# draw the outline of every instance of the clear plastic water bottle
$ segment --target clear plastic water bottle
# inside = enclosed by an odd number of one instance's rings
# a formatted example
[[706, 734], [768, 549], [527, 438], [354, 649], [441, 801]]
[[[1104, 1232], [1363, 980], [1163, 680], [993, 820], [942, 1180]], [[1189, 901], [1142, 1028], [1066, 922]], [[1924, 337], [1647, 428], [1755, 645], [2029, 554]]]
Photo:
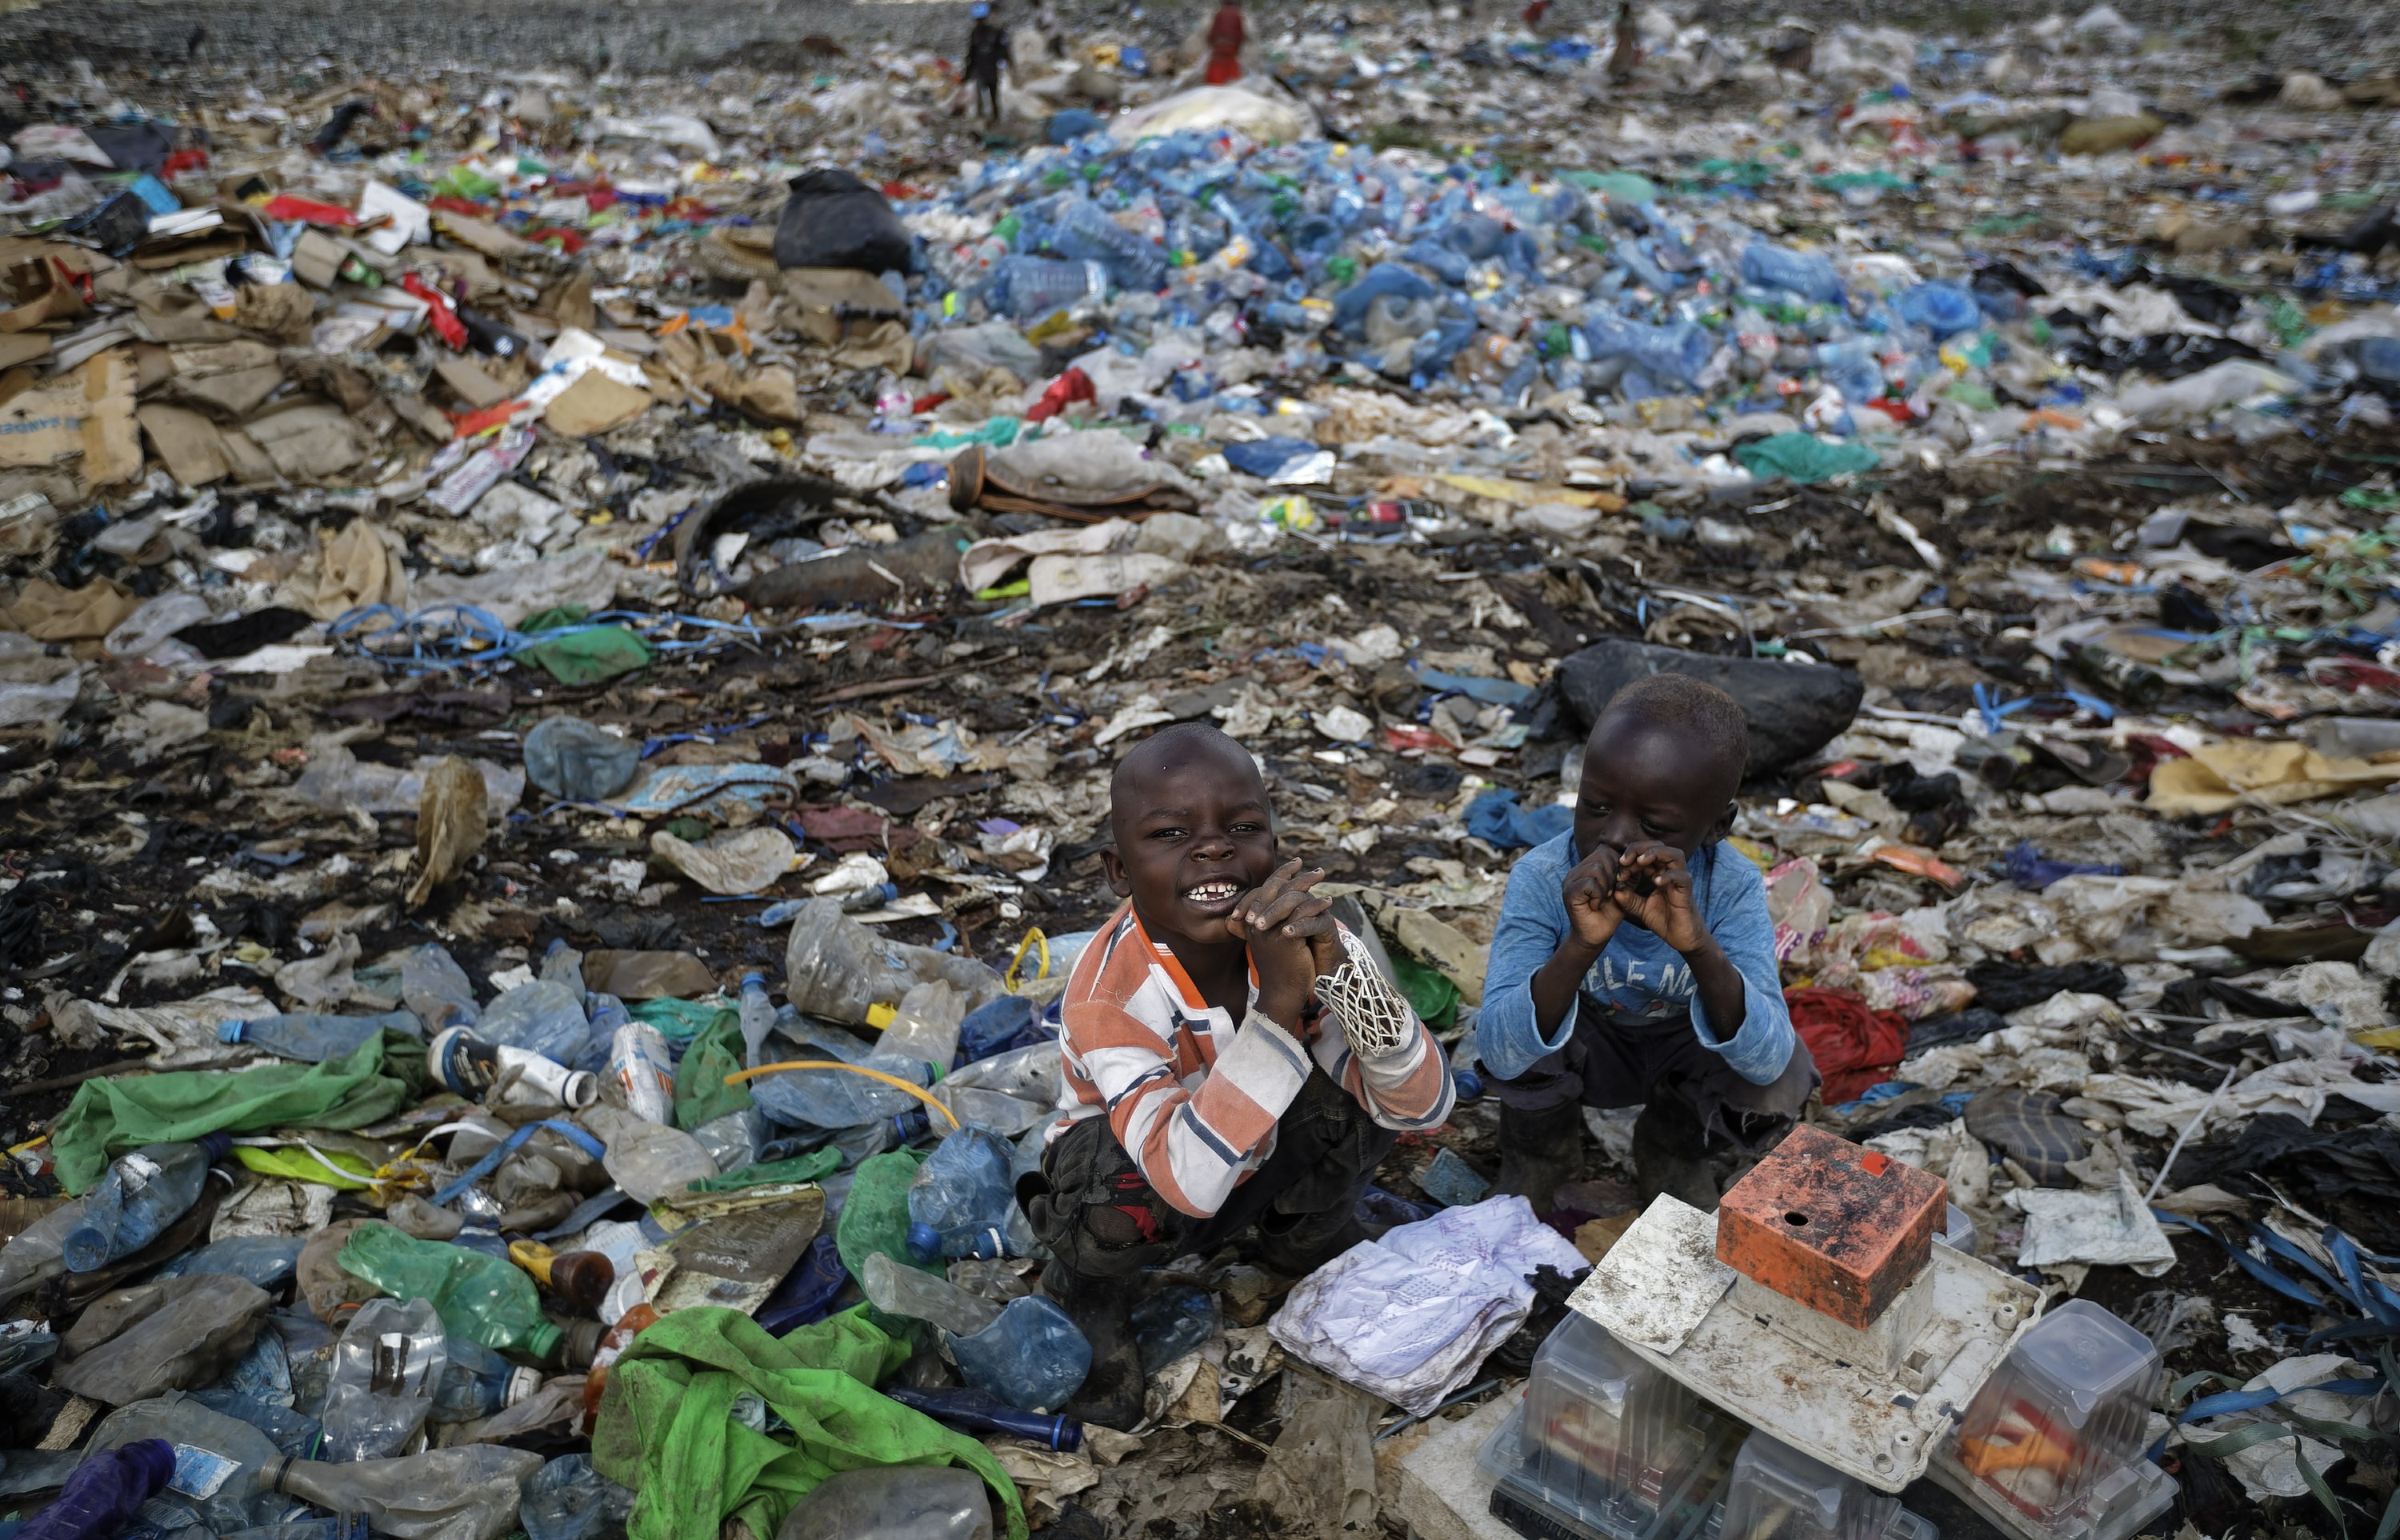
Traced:
[[634, 1493], [597, 1473], [586, 1453], [571, 1453], [551, 1460], [525, 1483], [518, 1517], [529, 1540], [607, 1540], [622, 1535], [634, 1504]]
[[[867, 1076], [829, 1069], [783, 1071], [748, 1082], [756, 1106], [770, 1119], [784, 1125], [831, 1131], [854, 1127], [883, 1118], [896, 1116], [922, 1105], [916, 1098], [894, 1086]], [[912, 1084], [925, 1084], [931, 1072], [925, 1064], [870, 1051], [853, 1036], [798, 1020], [787, 1023], [783, 1029], [800, 1043], [803, 1056], [859, 1065]]]
[[142, 1439], [91, 1455], [73, 1471], [56, 1499], [25, 1521], [16, 1533], [24, 1540], [110, 1540], [124, 1530], [144, 1503], [163, 1490], [176, 1468], [177, 1456], [173, 1446], [161, 1439]]
[[0, 1248], [0, 1302], [12, 1299], [66, 1270], [62, 1253], [67, 1234], [82, 1223], [87, 1200], [76, 1198], [41, 1217]]
[[351, 1318], [337, 1347], [323, 1418], [326, 1459], [338, 1462], [388, 1457], [401, 1451], [427, 1420], [447, 1357], [444, 1329], [433, 1305], [428, 1301], [371, 1300]]
[[911, 985], [941, 978], [964, 990], [972, 1009], [1001, 992], [991, 970], [977, 960], [890, 941], [843, 913], [839, 898], [826, 896], [809, 900], [796, 920], [786, 946], [785, 989], [790, 1005], [798, 1013], [850, 1027], [866, 1022], [871, 1006], [896, 1003]]
[[81, 1220], [64, 1235], [61, 1253], [67, 1271], [90, 1272], [147, 1245], [197, 1202], [210, 1166], [231, 1149], [230, 1136], [213, 1132], [194, 1142], [150, 1145], [119, 1157], [85, 1199]]
[[689, 1134], [604, 1103], [582, 1111], [580, 1121], [604, 1141], [607, 1151], [603, 1163], [610, 1178], [631, 1197], [646, 1206], [666, 1195], [683, 1193], [690, 1182], [719, 1175], [716, 1163]]
[[1050, 234], [1050, 247], [1072, 261], [1103, 264], [1110, 278], [1123, 288], [1154, 292], [1164, 284], [1167, 263], [1164, 250], [1120, 225], [1090, 199], [1079, 197], [1068, 199], [1056, 217]]
[[962, 1124], [979, 1124], [1010, 1138], [1055, 1117], [1060, 1092], [1060, 1049], [1056, 1042], [1045, 1040], [975, 1061], [947, 1075], [933, 1090]]
[[1009, 255], [996, 264], [989, 296], [1017, 320], [1030, 320], [1105, 297], [1110, 271], [1098, 262], [1061, 261], [1041, 256]]
[[[796, 1504], [778, 1531], [774, 1540], [991, 1540], [994, 1531], [985, 1482], [971, 1470], [955, 1466], [882, 1466], [840, 1472], [811, 1490]], [[557, 1540], [534, 1532], [528, 1520], [529, 1540]]]
[[763, 975], [754, 972], [745, 974], [741, 982], [739, 1025], [744, 1044], [744, 1068], [756, 1070], [762, 1062], [763, 1045], [775, 1026], [776, 1013], [767, 991]]
[[241, 1277], [272, 1292], [293, 1276], [298, 1255], [305, 1244], [305, 1236], [236, 1235], [210, 1243], [175, 1258], [152, 1276], [157, 1278], [198, 1273], [220, 1273]]
[[476, 1036], [498, 1046], [521, 1048], [565, 1065], [573, 1064], [585, 1050], [591, 1036], [581, 989], [553, 979], [538, 979], [507, 991], [498, 998], [476, 1023]]
[[425, 1031], [436, 1032], [452, 1026], [474, 1026], [480, 1014], [474, 991], [465, 973], [439, 943], [429, 943], [409, 952], [403, 960], [402, 973], [402, 1004], [423, 1023]]
[[858, 1281], [873, 1307], [888, 1315], [924, 1320], [959, 1338], [972, 1337], [993, 1326], [1000, 1318], [1002, 1305], [953, 1285], [943, 1275], [903, 1265], [878, 1252], [863, 1262]]
[[1004, 1231], [1014, 1204], [1010, 1173], [1013, 1151], [1002, 1137], [972, 1124], [948, 1134], [918, 1171], [907, 1193], [910, 1220], [906, 1241], [911, 1255], [921, 1261], [969, 1257], [998, 1258], [1008, 1254]]
[[852, 1166], [873, 1155], [911, 1144], [923, 1138], [930, 1128], [930, 1115], [921, 1110], [885, 1118], [839, 1132], [832, 1141], [844, 1156], [846, 1165]]
[[1219, 1313], [1213, 1297], [1207, 1290], [1190, 1285], [1178, 1285], [1164, 1288], [1132, 1308], [1131, 1318], [1144, 1373], [1154, 1373], [1206, 1343], [1219, 1328]]
[[377, 1533], [398, 1536], [505, 1534], [518, 1513], [523, 1485], [544, 1463], [539, 1454], [486, 1443], [422, 1451], [406, 1457], [338, 1464], [300, 1460], [282, 1464], [267, 1476], [273, 1489], [338, 1514], [363, 1516]]
[[878, 1041], [879, 1051], [948, 1070], [956, 1056], [965, 1005], [963, 994], [944, 981], [935, 980], [915, 985], [903, 995], [893, 1020]]
[[424, 1029], [412, 1012], [397, 1012], [371, 1016], [348, 1016], [323, 1015], [286, 1015], [250, 1020], [229, 1020], [220, 1024], [217, 1036], [221, 1043], [250, 1044], [282, 1058], [310, 1064], [343, 1059], [387, 1029], [421, 1038]]
[[650, 1123], [670, 1124], [674, 1121], [675, 1069], [666, 1040], [656, 1029], [645, 1023], [630, 1022], [616, 1029], [611, 1043], [605, 1085], [634, 1114]]

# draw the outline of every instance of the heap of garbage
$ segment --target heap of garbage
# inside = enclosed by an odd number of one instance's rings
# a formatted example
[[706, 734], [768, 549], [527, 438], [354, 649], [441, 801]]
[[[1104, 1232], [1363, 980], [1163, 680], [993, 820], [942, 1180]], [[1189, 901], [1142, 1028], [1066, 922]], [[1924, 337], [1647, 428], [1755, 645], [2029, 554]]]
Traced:
[[[2273, 70], [2107, 7], [1960, 35], [1797, 21], [1737, 32], [1664, 8], [1572, 20], [1535, 6], [1522, 21], [1311, 7], [1253, 17], [1238, 80], [1205, 85], [1206, 38], [1136, 17], [1019, 25], [991, 124], [940, 48], [827, 38], [684, 73], [309, 72], [211, 49], [138, 72], [35, 54], [0, 114], [0, 1117], [7, 1495], [34, 1538], [580, 1540], [1022, 1533], [1463, 1533], [1464, 1518], [1629, 1539], [1663, 1517], [1762, 1537], [1844, 1481], [1843, 1535], [1995, 1527], [2030, 1539], [2390, 1530], [2400, 1275], [2400, 430], [2391, 60]], [[1595, 1300], [1675, 1238], [1630, 1179], [1630, 1111], [1589, 1114], [1588, 1173], [1540, 1206], [1493, 1194], [1496, 1116], [1475, 1052], [1486, 951], [1512, 860], [1567, 825], [1585, 732], [1619, 685], [1661, 670], [1708, 677], [1744, 707], [1752, 744], [1735, 838], [1766, 879], [1792, 1016], [1825, 1078], [1808, 1124], [1941, 1187], [1917, 1216], [2017, 1305], [1927, 1483], [1887, 1492], [1783, 1425], [1752, 1435]], [[1061, 1105], [1058, 996], [1111, 896], [1101, 865], [1111, 769], [1149, 729], [1216, 722], [1258, 756], [1279, 822], [1449, 1054], [1461, 1102], [1444, 1127], [1404, 1137], [1358, 1211], [1373, 1238], [1302, 1279], [1272, 1274], [1241, 1244], [1153, 1270], [1135, 1312], [1149, 1397], [1136, 1434], [1062, 1416], [1090, 1365], [1016, 1196]], [[2106, 1371], [2045, 1380], [2041, 1346], [2080, 1322]], [[1635, 1435], [1558, 1432], [1601, 1401], [1656, 1412]]]

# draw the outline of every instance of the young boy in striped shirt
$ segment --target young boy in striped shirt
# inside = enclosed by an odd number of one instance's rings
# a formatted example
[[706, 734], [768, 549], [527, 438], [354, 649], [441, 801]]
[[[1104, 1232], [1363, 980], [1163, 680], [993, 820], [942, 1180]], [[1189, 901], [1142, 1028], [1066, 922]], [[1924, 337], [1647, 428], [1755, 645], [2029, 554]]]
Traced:
[[1037, 1233], [1055, 1254], [1042, 1283], [1091, 1340], [1094, 1368], [1069, 1412], [1109, 1426], [1130, 1427], [1142, 1416], [1142, 1379], [1127, 1317], [1138, 1273], [1184, 1254], [1212, 1252], [1255, 1224], [1261, 1264], [1298, 1277], [1366, 1238], [1353, 1209], [1399, 1131], [1436, 1127], [1447, 1118], [1454, 1097], [1444, 1055], [1389, 985], [1349, 951], [1327, 902], [1310, 891], [1324, 874], [1278, 862], [1271, 806], [1255, 761], [1234, 739], [1205, 724], [1176, 724], [1142, 742], [1121, 762], [1111, 784], [1111, 848], [1102, 858], [1112, 891], [1125, 901], [1079, 957], [1062, 1001], [1063, 1116], [1050, 1135], [1041, 1172], [1023, 1179], [1018, 1194]]

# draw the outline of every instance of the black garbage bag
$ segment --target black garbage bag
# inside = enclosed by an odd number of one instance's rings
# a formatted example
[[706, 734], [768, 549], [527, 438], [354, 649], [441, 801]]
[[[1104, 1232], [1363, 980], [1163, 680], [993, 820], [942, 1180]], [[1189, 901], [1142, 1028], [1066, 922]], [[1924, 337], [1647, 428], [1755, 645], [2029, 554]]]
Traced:
[[880, 193], [848, 171], [827, 168], [803, 173], [789, 182], [790, 195], [779, 217], [772, 252], [779, 267], [835, 267], [876, 273], [908, 269], [912, 246], [907, 230]]

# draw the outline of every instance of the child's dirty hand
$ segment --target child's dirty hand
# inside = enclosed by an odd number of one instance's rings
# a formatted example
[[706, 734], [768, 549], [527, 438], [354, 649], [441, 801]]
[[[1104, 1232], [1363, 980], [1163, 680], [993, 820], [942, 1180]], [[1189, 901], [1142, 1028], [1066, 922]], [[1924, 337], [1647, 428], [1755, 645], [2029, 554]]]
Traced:
[[1237, 903], [1227, 928], [1245, 939], [1259, 979], [1258, 1009], [1287, 1029], [1294, 1027], [1318, 976], [1339, 966], [1342, 957], [1329, 902], [1309, 891], [1325, 875], [1322, 868], [1302, 872], [1298, 859], [1287, 863]]
[[1710, 939], [1695, 900], [1692, 882], [1683, 853], [1660, 842], [1643, 841], [1629, 847], [1616, 863], [1615, 902], [1626, 917], [1654, 934], [1678, 952], [1692, 952]]
[[1562, 893], [1573, 936], [1579, 944], [1596, 950], [1605, 947], [1626, 914], [1616, 895], [1619, 869], [1617, 853], [1610, 847], [1599, 846], [1570, 870], [1563, 883]]

